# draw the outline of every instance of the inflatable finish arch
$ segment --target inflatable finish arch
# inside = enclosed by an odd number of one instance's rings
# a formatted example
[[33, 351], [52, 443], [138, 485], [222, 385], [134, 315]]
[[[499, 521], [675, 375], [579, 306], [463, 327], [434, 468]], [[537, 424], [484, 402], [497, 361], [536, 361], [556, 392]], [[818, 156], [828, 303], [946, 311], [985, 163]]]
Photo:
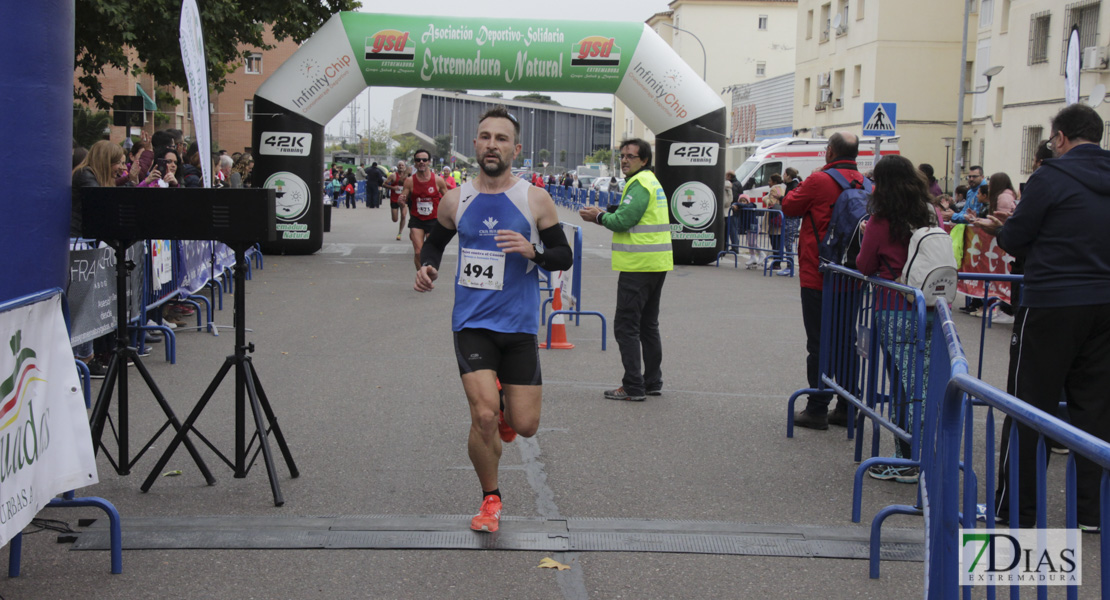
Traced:
[[724, 244], [724, 176], [725, 106], [718, 96], [655, 32], [642, 23], [425, 17], [344, 12], [334, 16], [260, 87], [255, 97], [252, 138], [256, 184], [278, 190], [278, 240], [264, 248], [270, 253], [309, 254], [321, 249], [323, 238], [322, 188], [324, 126], [368, 85], [428, 88], [614, 93], [656, 133], [655, 171], [669, 197], [676, 264], [705, 264], [713, 261]]

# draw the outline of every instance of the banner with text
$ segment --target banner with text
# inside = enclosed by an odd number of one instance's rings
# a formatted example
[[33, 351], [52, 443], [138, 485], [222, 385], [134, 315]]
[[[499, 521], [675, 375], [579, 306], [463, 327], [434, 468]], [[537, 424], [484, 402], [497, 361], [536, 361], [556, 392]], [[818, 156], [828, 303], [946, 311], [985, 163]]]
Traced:
[[25, 527], [52, 498], [60, 493], [98, 483], [98, 477], [83, 397], [61, 308], [62, 295], [58, 294], [40, 302], [0, 313], [0, 338], [6, 345], [0, 355], [0, 423], [0, 545], [6, 544]]

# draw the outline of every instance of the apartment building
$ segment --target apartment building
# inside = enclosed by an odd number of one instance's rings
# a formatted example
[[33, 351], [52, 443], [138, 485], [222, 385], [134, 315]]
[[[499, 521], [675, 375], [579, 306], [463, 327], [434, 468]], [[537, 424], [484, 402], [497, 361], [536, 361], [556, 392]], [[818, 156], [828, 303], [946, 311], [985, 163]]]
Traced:
[[[795, 39], [798, 0], [673, 0], [668, 6], [670, 10], [655, 14], [645, 22], [686, 61], [696, 73], [702, 74], [711, 88], [719, 91], [726, 106], [731, 106], [732, 86], [759, 82], [789, 73], [795, 68]], [[652, 142], [655, 135], [618, 99], [614, 99], [613, 130], [613, 145], [628, 137], [639, 137]], [[727, 126], [731, 128], [734, 115], [730, 114]]]

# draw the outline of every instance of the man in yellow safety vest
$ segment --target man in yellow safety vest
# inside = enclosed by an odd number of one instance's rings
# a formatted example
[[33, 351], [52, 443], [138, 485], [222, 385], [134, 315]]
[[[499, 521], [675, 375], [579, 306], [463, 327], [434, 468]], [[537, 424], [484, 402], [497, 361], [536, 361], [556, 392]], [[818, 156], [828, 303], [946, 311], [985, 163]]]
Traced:
[[620, 349], [624, 371], [622, 386], [604, 393], [605, 398], [617, 400], [644, 401], [647, 395], [660, 396], [662, 387], [661, 363], [663, 359], [658, 321], [662, 288], [667, 272], [674, 270], [668, 204], [663, 188], [651, 170], [652, 150], [648, 143], [640, 139], [629, 139], [620, 143], [620, 163], [626, 182], [620, 201], [611, 214], [597, 207], [586, 207], [578, 211], [583, 220], [601, 225], [614, 232], [612, 242], [612, 269], [619, 272], [617, 306], [614, 321], [614, 334]]

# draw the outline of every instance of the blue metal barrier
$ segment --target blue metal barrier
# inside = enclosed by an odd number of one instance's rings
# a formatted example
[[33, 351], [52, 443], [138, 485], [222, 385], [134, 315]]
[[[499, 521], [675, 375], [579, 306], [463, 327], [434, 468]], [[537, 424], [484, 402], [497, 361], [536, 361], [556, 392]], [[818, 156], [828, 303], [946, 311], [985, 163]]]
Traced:
[[794, 276], [795, 257], [793, 253], [787, 251], [783, 234], [785, 222], [783, 213], [777, 209], [750, 209], [734, 210], [730, 207], [726, 220], [726, 249], [718, 254], [716, 263], [718, 267], [722, 257], [731, 255], [734, 259], [734, 268], [738, 268], [738, 258], [741, 249], [746, 249], [750, 257], [747, 268], [762, 268], [764, 276]]
[[[795, 402], [802, 395], [832, 394], [848, 402], [848, 439], [855, 439], [854, 458], [860, 464], [854, 476], [852, 522], [860, 522], [863, 477], [871, 466], [919, 467], [922, 424], [921, 404], [925, 387], [923, 374], [927, 356], [926, 333], [927, 314], [921, 291], [883, 279], [868, 277], [839, 265], [823, 265], [824, 276], [818, 387], [798, 389], [788, 400], [787, 436], [792, 438]], [[896, 439], [909, 445], [909, 455], [895, 458], [878, 455], [881, 429], [889, 431]], [[862, 461], [864, 418], [871, 420], [871, 457]]]
[[[926, 458], [923, 468], [922, 489], [928, 500], [926, 504], [928, 547], [926, 575], [929, 586], [928, 598], [955, 598], [959, 593], [959, 528], [976, 528], [979, 485], [973, 468], [976, 445], [967, 434], [971, 424], [973, 404], [987, 405], [984, 451], [985, 469], [986, 528], [995, 528], [994, 500], [995, 490], [994, 450], [996, 409], [1012, 419], [1010, 445], [1018, 444], [1017, 423], [1030, 428], [1038, 435], [1036, 463], [1037, 508], [1036, 527], [1047, 527], [1047, 455], [1045, 439], [1051, 438], [1071, 450], [1067, 459], [1065, 482], [1065, 528], [1077, 528], [1075, 454], [1081, 455], [1101, 467], [1100, 527], [1105, 528], [1110, 522], [1110, 444], [1105, 442], [967, 374], [967, 364], [950, 318], [946, 318], [940, 327], [948, 349], [951, 377], [942, 393], [938, 386], [930, 392], [930, 404], [938, 404], [935, 455]], [[1102, 534], [1100, 541], [1101, 598], [1110, 597], [1110, 537]], [[1010, 526], [1016, 528], [1018, 516], [1017, 495], [1019, 466], [1017, 453], [1010, 453]], [[1069, 586], [1067, 598], [1078, 598], [1078, 587]], [[1047, 588], [1039, 586], [1038, 597], [1047, 597]], [[1017, 597], [1017, 586], [1011, 588], [1011, 597]], [[970, 588], [964, 587], [964, 597], [970, 597]], [[994, 598], [994, 587], [988, 589], [988, 597]]]
[[[580, 325], [580, 317], [584, 315], [591, 316], [597, 316], [601, 321], [602, 328], [601, 332], [602, 350], [606, 351], [607, 339], [607, 322], [605, 316], [598, 311], [582, 311], [582, 259], [583, 237], [582, 227], [564, 222], [559, 222], [564, 228], [569, 227], [574, 229], [572, 246], [574, 261], [571, 271], [570, 294], [563, 294], [569, 298], [570, 306], [560, 310], [554, 311], [550, 314], [551, 319], [547, 321], [547, 349], [551, 348], [553, 320], [556, 315], [562, 315], [574, 317], [576, 326]], [[540, 310], [542, 324], [546, 318], [546, 306], [554, 301], [554, 296], [541, 300]], [[546, 276], [547, 282], [552, 281], [549, 272]], [[558, 290], [554, 293], [563, 293]], [[541, 273], [545, 272], [541, 268]]]
[[[985, 344], [985, 331], [992, 326], [994, 311], [1002, 303], [998, 297], [990, 295], [990, 285], [985, 285], [983, 295], [981, 299], [983, 303], [983, 315], [981, 320], [978, 364], [976, 377], [982, 378], [982, 369]], [[1023, 286], [1024, 275], [985, 274], [981, 273], [958, 273], [960, 280], [992, 282], [1010, 282], [1011, 286]]]

